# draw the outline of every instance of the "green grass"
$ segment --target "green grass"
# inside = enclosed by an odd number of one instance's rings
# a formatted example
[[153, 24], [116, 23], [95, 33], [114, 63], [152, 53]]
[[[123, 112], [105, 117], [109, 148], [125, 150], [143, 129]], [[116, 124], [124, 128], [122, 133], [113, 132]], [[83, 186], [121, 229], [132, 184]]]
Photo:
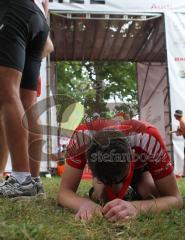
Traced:
[[[56, 177], [51, 179], [43, 179], [43, 180], [48, 196], [46, 200], [35, 200], [31, 202], [12, 202], [9, 200], [0, 199], [0, 239], [7, 240], [32, 240], [30, 239], [39, 240], [79, 240], [116, 240], [123, 239], [134, 240], [139, 239], [144, 240], [146, 239], [167, 240], [171, 239], [176, 240], [185, 239], [185, 209], [179, 210], [174, 210], [170, 212], [157, 215], [142, 216], [135, 220], [129, 221], [131, 222], [110, 224], [104, 218], [97, 218], [87, 223], [74, 220], [74, 214], [68, 210], [64, 210], [56, 205], [55, 199], [59, 186], [60, 179]], [[80, 194], [86, 194], [90, 186], [90, 182], [87, 181], [83, 181], [79, 190]], [[179, 187], [184, 197], [185, 197], [185, 180], [178, 181]]]

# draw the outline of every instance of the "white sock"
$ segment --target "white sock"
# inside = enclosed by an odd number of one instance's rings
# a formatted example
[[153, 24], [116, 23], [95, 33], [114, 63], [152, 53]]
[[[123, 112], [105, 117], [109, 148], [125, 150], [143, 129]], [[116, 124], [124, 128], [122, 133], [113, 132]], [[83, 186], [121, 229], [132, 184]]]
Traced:
[[28, 172], [20, 172], [12, 171], [11, 176], [12, 176], [17, 179], [17, 180], [21, 185], [23, 183], [28, 176], [30, 176], [32, 175]]
[[40, 176], [36, 176], [38, 177], [32, 177], [32, 179], [40, 179]]

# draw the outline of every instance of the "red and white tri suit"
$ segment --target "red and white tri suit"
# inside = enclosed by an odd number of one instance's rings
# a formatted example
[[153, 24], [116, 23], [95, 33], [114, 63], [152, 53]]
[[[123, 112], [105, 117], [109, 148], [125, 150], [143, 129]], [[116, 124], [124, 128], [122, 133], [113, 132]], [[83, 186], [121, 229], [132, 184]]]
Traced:
[[[71, 167], [79, 169], [84, 169], [86, 161], [85, 153], [95, 132], [101, 130], [105, 128], [114, 128], [118, 129], [128, 136], [132, 148], [134, 152], [134, 170], [146, 168], [150, 172], [154, 180], [158, 180], [167, 176], [173, 171], [173, 167], [171, 163], [169, 155], [167, 151], [164, 143], [157, 129], [153, 126], [147, 123], [137, 120], [127, 120], [122, 122], [113, 120], [105, 119], [100, 119], [88, 123], [80, 124], [74, 132], [67, 149], [67, 162]], [[128, 126], [131, 128], [124, 129], [124, 126]]]

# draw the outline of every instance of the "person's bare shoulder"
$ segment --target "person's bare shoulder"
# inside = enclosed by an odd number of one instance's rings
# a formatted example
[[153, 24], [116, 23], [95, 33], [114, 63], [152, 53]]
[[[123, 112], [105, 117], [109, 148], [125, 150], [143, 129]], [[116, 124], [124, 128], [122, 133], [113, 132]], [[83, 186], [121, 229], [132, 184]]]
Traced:
[[183, 135], [185, 135], [185, 117], [182, 117], [181, 121], [180, 119], [180, 129]]

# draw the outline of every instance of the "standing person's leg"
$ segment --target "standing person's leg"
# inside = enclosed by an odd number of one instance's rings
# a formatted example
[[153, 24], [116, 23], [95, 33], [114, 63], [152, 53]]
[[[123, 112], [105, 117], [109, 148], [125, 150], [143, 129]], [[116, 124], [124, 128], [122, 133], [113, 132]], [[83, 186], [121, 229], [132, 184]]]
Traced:
[[5, 170], [8, 158], [8, 153], [9, 153], [6, 139], [4, 126], [3, 119], [1, 113], [0, 114], [0, 179], [3, 179], [3, 174]]
[[[39, 195], [44, 194], [44, 190], [41, 182], [39, 177], [40, 171], [40, 166], [42, 150], [42, 127], [39, 121], [39, 116], [36, 101], [37, 101], [38, 79], [40, 75], [40, 69], [42, 52], [48, 36], [49, 29], [47, 25], [44, 17], [40, 11], [39, 13], [41, 17], [45, 23], [42, 29], [32, 41], [30, 45], [27, 48], [27, 57], [25, 63], [23, 75], [21, 82], [20, 88], [20, 94], [21, 98], [25, 111], [25, 117], [28, 121], [28, 126], [25, 122], [25, 126], [29, 133], [29, 142], [28, 146], [29, 156], [29, 164], [31, 175], [36, 183], [37, 188], [37, 192]], [[37, 24], [37, 22], [34, 23]]]
[[[4, 184], [0, 186], [0, 195], [7, 197], [28, 196], [37, 194], [37, 189], [35, 184], [30, 177], [28, 146], [28, 130], [23, 126], [22, 119], [24, 113], [24, 109], [21, 101], [19, 92], [23, 69], [25, 65], [25, 61], [29, 56], [28, 48], [30, 48], [33, 44], [37, 51], [31, 56], [34, 61], [40, 64], [43, 47], [47, 37], [45, 30], [47, 25], [44, 17], [32, 1], [28, 0], [19, 0], [11, 1], [7, 0], [7, 1], [0, 2], [0, 22], [1, 26], [0, 33], [0, 107], [4, 118], [7, 141], [12, 160], [12, 166], [13, 170], [12, 175]], [[41, 38], [40, 42], [37, 41]]]
[[35, 181], [37, 189], [37, 195], [43, 198], [45, 198], [46, 197], [43, 185], [40, 179], [40, 167], [42, 151], [43, 138], [42, 131], [42, 127], [39, 120], [39, 115], [37, 109], [36, 101], [37, 97], [37, 92], [35, 91], [21, 88], [20, 93], [20, 94], [25, 111], [25, 115], [28, 121], [29, 140], [28, 149], [29, 147], [29, 163], [31, 175], [33, 180]]
[[28, 148], [27, 144], [28, 140], [28, 134], [27, 130], [23, 127], [22, 122], [22, 118], [24, 111], [19, 95], [19, 88], [22, 74], [18, 71], [11, 68], [4, 67], [0, 66], [0, 105], [4, 121], [5, 128], [7, 140], [8, 145], [12, 159], [12, 170], [19, 172], [29, 172], [28, 153]]
[[[40, 74], [41, 59], [46, 56], [54, 50], [52, 42], [48, 34], [49, 33], [49, 29], [46, 23], [46, 19], [40, 10], [38, 10], [41, 17], [45, 23], [42, 29], [32, 41], [30, 45], [28, 46], [27, 51], [27, 58], [25, 63], [23, 75], [20, 88], [20, 94], [21, 98], [25, 111], [25, 115], [28, 120], [29, 142], [29, 163], [31, 174], [34, 179], [38, 178], [40, 173], [40, 165], [42, 150], [42, 143], [43, 145], [42, 138], [43, 140], [42, 131], [42, 127], [39, 120], [39, 116], [37, 106], [36, 104], [37, 100], [38, 81]], [[37, 24], [37, 22], [34, 23]]]
[[32, 177], [38, 177], [40, 172], [40, 165], [42, 150], [42, 127], [38, 124], [40, 123], [36, 105], [37, 99], [37, 92], [31, 90], [21, 88], [20, 93], [21, 98], [26, 114], [26, 116], [28, 120], [29, 142], [29, 162], [30, 170]]
[[28, 135], [27, 130], [23, 127], [22, 122], [22, 117], [24, 113], [24, 109], [21, 102], [20, 98], [19, 91], [23, 68], [24, 68], [25, 56], [26, 55], [25, 50], [27, 42], [28, 35], [28, 24], [34, 13], [31, 8], [30, 3], [33, 5], [33, 3], [27, 1], [23, 2], [19, 0], [11, 1], [8, 0], [0, 2], [0, 23], [1, 27], [0, 32], [0, 108], [4, 122], [5, 129], [7, 142], [12, 160], [12, 169], [17, 172], [21, 172], [29, 174], [28, 149]]
[[[41, 159], [42, 151], [43, 138], [42, 127], [40, 123], [38, 111], [36, 103], [37, 103], [37, 99], [38, 81], [40, 73], [40, 63], [37, 61], [35, 62], [32, 57], [29, 57], [26, 62], [22, 79], [21, 84], [20, 94], [21, 98], [26, 114], [28, 120], [29, 136], [29, 160], [31, 176], [35, 178], [39, 177], [40, 171], [40, 163]], [[45, 38], [47, 36], [42, 53], [42, 57], [45, 57], [53, 51], [54, 49], [52, 42], [49, 35], [45, 34]], [[38, 45], [34, 44], [28, 50], [30, 56], [38, 54], [38, 49], [39, 45], [43, 45], [43, 41], [36, 38], [34, 42], [39, 42]], [[38, 38], [42, 39], [42, 36], [38, 37]], [[48, 31], [45, 29], [45, 33]]]
[[6, 181], [0, 185], [0, 196], [3, 197], [15, 198], [25, 196], [33, 196], [37, 194], [37, 188], [34, 182], [32, 181], [29, 170], [28, 143], [28, 132], [24, 127], [22, 123], [22, 118], [24, 111], [20, 98], [19, 93], [19, 88], [22, 75], [20, 71], [14, 70], [13, 68], [3, 67], [0, 66], [0, 106], [4, 120], [6, 135], [7, 142], [11, 157], [12, 161], [12, 176]]

